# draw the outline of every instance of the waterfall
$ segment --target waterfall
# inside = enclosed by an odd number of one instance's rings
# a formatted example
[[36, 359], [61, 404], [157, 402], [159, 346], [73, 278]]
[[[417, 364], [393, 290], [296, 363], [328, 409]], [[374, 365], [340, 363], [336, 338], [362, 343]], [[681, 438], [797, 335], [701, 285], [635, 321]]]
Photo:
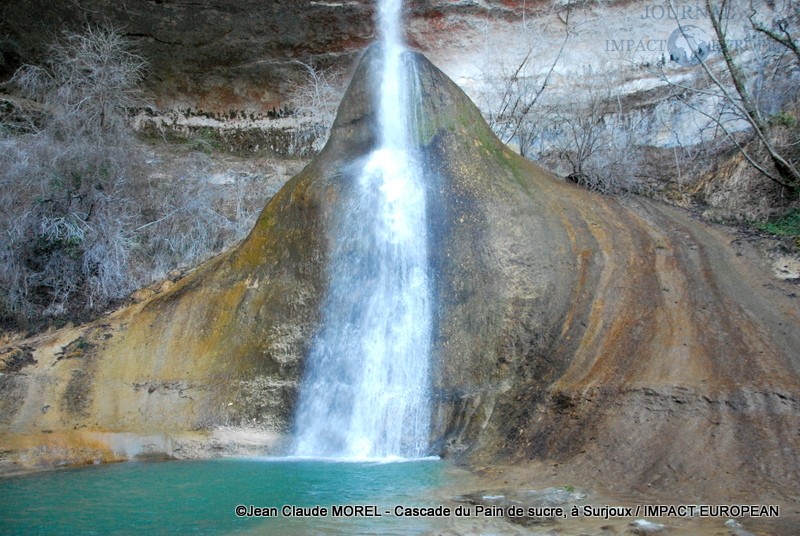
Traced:
[[431, 293], [428, 266], [425, 184], [411, 144], [411, 121], [419, 99], [417, 76], [401, 42], [402, 0], [379, 0], [378, 19], [382, 42], [382, 70], [378, 108], [380, 135], [379, 147], [365, 158], [341, 199], [337, 219], [331, 228], [327, 292], [322, 305], [322, 326], [309, 352], [296, 413], [294, 455], [354, 458], [417, 457], [426, 454], [430, 426], [429, 355], [431, 332]]

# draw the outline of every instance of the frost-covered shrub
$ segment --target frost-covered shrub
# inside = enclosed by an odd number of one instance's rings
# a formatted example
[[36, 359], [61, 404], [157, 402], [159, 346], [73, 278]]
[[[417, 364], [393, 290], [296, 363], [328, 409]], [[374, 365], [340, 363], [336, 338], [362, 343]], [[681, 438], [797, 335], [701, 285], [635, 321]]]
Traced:
[[130, 294], [133, 290], [163, 277], [177, 267], [193, 266], [247, 234], [268, 195], [256, 174], [237, 174], [225, 184], [213, 184], [204, 179], [202, 166], [156, 180], [145, 162], [143, 143], [136, 138], [128, 124], [132, 108], [142, 105], [139, 88], [146, 64], [118, 31], [90, 28], [79, 34], [66, 34], [50, 48], [47, 61], [41, 66], [24, 65], [15, 75], [11, 85], [16, 91], [15, 97], [5, 97], [0, 120], [0, 324], [33, 330], [58, 319], [82, 320]]

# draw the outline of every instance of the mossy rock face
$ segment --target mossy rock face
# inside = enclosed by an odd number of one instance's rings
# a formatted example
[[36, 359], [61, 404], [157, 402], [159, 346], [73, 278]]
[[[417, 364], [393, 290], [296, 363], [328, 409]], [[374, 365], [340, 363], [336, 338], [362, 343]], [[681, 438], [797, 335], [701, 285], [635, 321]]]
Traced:
[[546, 357], [568, 311], [574, 264], [569, 234], [550, 206], [546, 192], [536, 192], [536, 183], [556, 184], [552, 176], [509, 151], [493, 134], [475, 106], [457, 86], [422, 56], [413, 57], [421, 80], [423, 126], [419, 130], [420, 149], [427, 174], [432, 260], [436, 284], [437, 306], [434, 357], [437, 371], [434, 384], [438, 415], [437, 444], [446, 453], [481, 450], [484, 428], [493, 416], [491, 410], [499, 396], [524, 379], [525, 388], [544, 394], [546, 385], [566, 368], [568, 356]]
[[[431, 263], [435, 284], [432, 445], [435, 452], [472, 464], [515, 463], [532, 460], [554, 463], [569, 482], [591, 482], [618, 490], [687, 491], [705, 500], [734, 498], [727, 490], [793, 490], [800, 479], [800, 398], [800, 314], [793, 288], [771, 276], [730, 248], [731, 238], [668, 207], [639, 198], [611, 199], [560, 181], [509, 150], [498, 141], [464, 93], [420, 54], [407, 56], [419, 75], [421, 95], [416, 149], [426, 174]], [[342, 103], [327, 147], [268, 203], [250, 236], [236, 248], [206, 263], [168, 290], [90, 326], [67, 329], [26, 342], [31, 354], [20, 374], [0, 376], [3, 437], [47, 438], [43, 430], [59, 432], [59, 441], [79, 441], [70, 429], [169, 434], [227, 426], [253, 426], [278, 432], [289, 430], [304, 358], [318, 326], [320, 302], [324, 292], [329, 229], [359, 161], [375, 147], [378, 136], [375, 108], [380, 54], [373, 48], [365, 53]], [[12, 450], [18, 443], [2, 440], [0, 450]]]

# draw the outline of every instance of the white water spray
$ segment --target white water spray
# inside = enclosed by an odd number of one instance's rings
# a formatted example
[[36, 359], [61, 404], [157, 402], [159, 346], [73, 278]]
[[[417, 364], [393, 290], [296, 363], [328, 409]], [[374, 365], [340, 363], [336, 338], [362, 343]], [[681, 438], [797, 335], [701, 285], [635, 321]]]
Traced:
[[417, 77], [399, 36], [403, 0], [379, 0], [379, 26], [382, 37], [382, 69], [379, 108], [380, 146], [366, 158], [354, 184], [345, 192], [341, 213], [332, 230], [327, 294], [323, 306], [322, 328], [308, 357], [306, 374], [301, 388], [295, 425], [297, 430], [294, 455], [351, 458], [419, 457], [426, 453], [430, 426], [429, 353], [431, 330], [431, 294], [428, 270], [427, 232], [424, 183], [410, 143], [411, 121], [419, 99]]

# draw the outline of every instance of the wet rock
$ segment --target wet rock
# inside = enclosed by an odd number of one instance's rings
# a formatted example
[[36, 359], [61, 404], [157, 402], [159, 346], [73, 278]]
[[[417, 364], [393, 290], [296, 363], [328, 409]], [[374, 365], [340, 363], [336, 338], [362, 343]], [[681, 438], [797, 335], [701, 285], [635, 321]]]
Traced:
[[733, 519], [730, 519], [725, 522], [725, 526], [730, 530], [730, 536], [755, 536], [754, 534], [746, 530], [742, 524]]
[[665, 531], [667, 527], [664, 525], [652, 522], [643, 519], [639, 519], [630, 523], [631, 529], [628, 530], [629, 533], [645, 536], [647, 535], [661, 533]]
[[[454, 499], [455, 501], [473, 505], [482, 505], [490, 512], [499, 508], [504, 518], [512, 523], [526, 527], [556, 525], [561, 519], [550, 513], [542, 512], [550, 507], [562, 507], [566, 510], [570, 507], [583, 501], [586, 497], [586, 493], [561, 487], [553, 487], [537, 490], [506, 490], [465, 494]], [[536, 515], [539, 511], [543, 515]]]

